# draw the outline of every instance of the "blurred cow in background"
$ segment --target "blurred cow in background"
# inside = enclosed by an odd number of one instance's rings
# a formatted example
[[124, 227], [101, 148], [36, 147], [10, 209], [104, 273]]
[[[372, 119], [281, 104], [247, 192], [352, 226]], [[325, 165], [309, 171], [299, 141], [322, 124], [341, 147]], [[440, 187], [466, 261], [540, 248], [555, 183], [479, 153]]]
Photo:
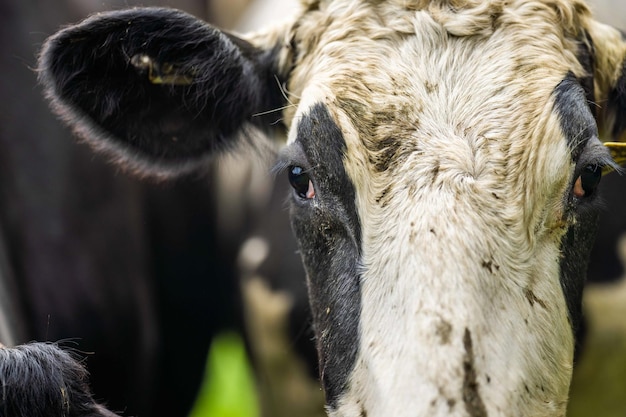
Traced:
[[[261, 160], [240, 156], [213, 162], [203, 171], [164, 185], [139, 181], [119, 172], [76, 141], [50, 112], [36, 83], [35, 59], [43, 40], [61, 25], [78, 20], [94, 12], [137, 5], [175, 6], [226, 28], [237, 23], [248, 2], [187, 0], [145, 2], [69, 0], [54, 3], [10, 0], [1, 5], [0, 63], [3, 69], [0, 92], [0, 343], [10, 346], [34, 340], [55, 341], [85, 357], [95, 398], [104, 398], [112, 409], [123, 411], [125, 415], [185, 416], [192, 406], [202, 378], [207, 350], [214, 334], [225, 329], [244, 331], [243, 314], [250, 318], [248, 333], [256, 339], [248, 343], [258, 374], [264, 416], [321, 415], [323, 400], [318, 384], [304, 275], [283, 203], [287, 181], [274, 183], [268, 173], [273, 157]], [[241, 28], [258, 27], [267, 16], [259, 11], [272, 9], [272, 4], [258, 4], [244, 14]], [[245, 276], [244, 291], [249, 307], [243, 312], [238, 279]], [[264, 215], [271, 208], [272, 218]]]
[[[203, 376], [205, 358], [213, 334], [222, 329], [242, 327], [235, 264], [239, 242], [233, 236], [231, 246], [219, 241], [215, 181], [211, 181], [210, 166], [205, 174], [197, 174], [166, 185], [142, 183], [117, 171], [82, 145], [77, 145], [70, 132], [51, 115], [36, 83], [35, 58], [43, 40], [61, 25], [78, 20], [98, 10], [130, 6], [127, 1], [66, 1], [44, 2], [9, 0], [0, 5], [0, 64], [3, 70], [0, 79], [0, 305], [0, 341], [9, 346], [33, 340], [60, 341], [63, 346], [85, 353], [96, 398], [105, 398], [113, 410], [123, 410], [128, 415], [153, 416], [183, 416], [188, 414]], [[172, 4], [209, 19], [206, 3], [201, 0], [179, 1]]]

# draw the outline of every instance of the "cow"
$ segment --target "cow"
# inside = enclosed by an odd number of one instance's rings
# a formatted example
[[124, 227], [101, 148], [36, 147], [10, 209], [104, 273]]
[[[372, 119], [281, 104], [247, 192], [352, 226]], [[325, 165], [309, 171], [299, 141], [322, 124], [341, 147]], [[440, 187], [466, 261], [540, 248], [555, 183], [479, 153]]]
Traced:
[[[153, 184], [120, 174], [119, 170], [74, 141], [70, 131], [53, 116], [37, 84], [36, 56], [44, 40], [64, 22], [77, 21], [106, 3], [111, 9], [134, 3], [126, 1], [89, 2], [63, 1], [31, 3], [13, 0], [2, 2], [0, 17], [0, 104], [0, 343], [12, 346], [34, 340], [57, 341], [88, 369], [95, 398], [106, 399], [107, 406], [131, 416], [186, 416], [192, 408], [204, 375], [207, 352], [215, 334], [242, 328], [235, 264], [238, 248], [218, 238], [216, 182], [200, 172], [168, 184]], [[177, 6], [213, 20], [214, 16], [202, 11], [208, 6], [204, 0], [176, 1]], [[0, 416], [17, 415], [5, 412], [0, 404]], [[216, 164], [205, 168], [210, 173]], [[158, 4], [155, 0], [141, 3]]]
[[556, 416], [565, 414], [586, 268], [597, 225], [601, 176], [624, 162], [623, 117], [626, 106], [626, 42], [619, 31], [595, 21], [581, 1], [345, 0], [305, 0], [297, 17], [253, 35], [239, 36], [222, 31], [184, 13], [169, 9], [135, 9], [99, 14], [60, 31], [45, 43], [40, 60], [40, 78], [56, 113], [86, 142], [134, 174], [164, 180], [199, 168], [219, 154], [245, 146], [263, 150], [254, 131], [286, 130], [288, 142], [279, 155], [276, 171], [284, 173], [292, 186], [290, 216], [306, 273], [321, 378], [329, 416], [428, 415], [515, 415]]
[[[37, 85], [36, 54], [45, 38], [56, 30], [61, 22], [76, 21], [103, 8], [118, 8], [139, 2], [108, 1], [97, 4], [64, 1], [32, 5], [15, 0], [7, 1], [1, 15], [0, 60], [5, 76], [0, 79], [0, 224], [0, 343], [12, 346], [29, 341], [60, 341], [60, 346], [79, 353], [74, 355], [88, 369], [95, 398], [106, 399], [106, 405], [127, 415], [186, 416], [194, 405], [205, 371], [206, 355], [214, 336], [225, 330], [243, 335], [260, 386], [259, 401], [267, 416], [289, 415], [310, 416], [301, 409], [315, 409], [315, 415], [321, 415], [323, 400], [315, 376], [315, 359], [302, 266], [296, 251], [283, 201], [283, 184], [273, 193], [258, 184], [263, 175], [255, 175], [254, 192], [248, 199], [233, 190], [233, 166], [222, 158], [194, 174], [164, 185], [142, 182], [119, 173], [118, 169], [73, 140], [70, 131], [55, 119]], [[261, 266], [245, 273], [251, 277], [241, 285], [254, 310], [246, 308], [246, 315], [254, 318], [253, 326], [244, 326], [236, 259], [240, 244], [253, 229], [257, 235], [271, 222], [271, 237], [265, 241], [273, 247]], [[199, 0], [178, 0], [170, 4], [221, 25], [225, 23], [218, 12], [227, 8]], [[264, 332], [269, 325], [287, 332], [271, 339], [286, 341], [279, 351], [283, 362], [267, 357], [260, 344], [250, 336]], [[272, 299], [288, 299], [283, 317], [276, 321], [274, 304], [270, 310], [262, 301], [270, 290]], [[280, 194], [270, 216], [258, 214], [270, 194]], [[300, 352], [305, 351], [307, 367], [284, 364], [304, 361]], [[294, 372], [307, 379], [301, 384], [294, 382]], [[153, 0], [141, 4], [156, 5], [163, 1]], [[305, 405], [304, 396], [312, 397], [311, 405]], [[261, 230], [254, 225], [262, 215]]]

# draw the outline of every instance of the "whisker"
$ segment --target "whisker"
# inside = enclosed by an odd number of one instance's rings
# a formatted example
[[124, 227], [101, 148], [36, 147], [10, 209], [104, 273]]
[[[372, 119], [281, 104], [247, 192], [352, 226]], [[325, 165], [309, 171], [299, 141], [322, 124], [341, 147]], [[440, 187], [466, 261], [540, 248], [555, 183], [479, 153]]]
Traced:
[[594, 101], [588, 100], [587, 99], [587, 103], [590, 105], [592, 105], [596, 107], [597, 108], [601, 109], [603, 107], [598, 103]]
[[[280, 81], [276, 75], [274, 75], [274, 77], [277, 83], [282, 96], [289, 104], [294, 105], [296, 105], [290, 100], [289, 96], [288, 91], [285, 85], [282, 83]], [[292, 96], [296, 97], [297, 99], [301, 99], [301, 97], [292, 94]]]
[[253, 117], [257, 117], [269, 114], [276, 112], [282, 111], [288, 108], [293, 107], [296, 105], [290, 104], [285, 106], [284, 106], [274, 109], [266, 111], [256, 113], [251, 116]]

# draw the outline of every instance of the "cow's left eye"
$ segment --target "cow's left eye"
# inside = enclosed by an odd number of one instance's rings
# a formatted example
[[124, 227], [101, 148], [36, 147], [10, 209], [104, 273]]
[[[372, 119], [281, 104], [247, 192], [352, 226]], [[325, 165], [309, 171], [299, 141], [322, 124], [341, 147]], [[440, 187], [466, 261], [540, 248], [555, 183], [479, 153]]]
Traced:
[[602, 175], [602, 168], [598, 165], [587, 165], [583, 170], [580, 175], [575, 182], [573, 190], [573, 195], [578, 198], [588, 197], [592, 195], [597, 188], [600, 182]]
[[302, 167], [296, 166], [289, 166], [288, 173], [289, 181], [294, 190], [298, 196], [304, 199], [311, 199], [315, 197], [315, 192], [312, 181], [309, 176]]

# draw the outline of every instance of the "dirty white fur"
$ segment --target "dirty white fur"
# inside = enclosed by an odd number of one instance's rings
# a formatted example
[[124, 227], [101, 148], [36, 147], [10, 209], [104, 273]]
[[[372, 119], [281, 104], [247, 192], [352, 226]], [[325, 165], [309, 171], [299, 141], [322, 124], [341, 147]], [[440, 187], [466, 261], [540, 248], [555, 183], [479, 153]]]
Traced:
[[[578, 46], [575, 40], [584, 28], [593, 35], [599, 61], [596, 77], [597, 102], [605, 100], [624, 54], [622, 46], [604, 46], [602, 39], [617, 40], [618, 33], [592, 21], [587, 8], [579, 1], [414, 1], [364, 2], [353, 0], [305, 3], [310, 9], [285, 37], [298, 47], [284, 49], [281, 62], [295, 64], [286, 90], [291, 104], [284, 112], [286, 124], [291, 124], [290, 142], [294, 142], [298, 120], [314, 103], [326, 103], [348, 142], [344, 165], [356, 189], [357, 208], [362, 230], [362, 290], [359, 357], [339, 407], [328, 412], [335, 417], [386, 416], [565, 416], [573, 356], [573, 340], [564, 297], [559, 281], [559, 243], [568, 226], [564, 205], [572, 181], [573, 161], [554, 109], [553, 90], [569, 71], [579, 76], [586, 75], [575, 57]], [[395, 145], [380, 145], [391, 138]], [[373, 161], [387, 166], [379, 170]]]
[[[412, 17], [418, 36], [393, 44], [378, 57], [363, 57], [368, 64], [369, 89], [381, 88], [363, 100], [374, 103], [371, 111], [383, 113], [388, 103], [397, 103], [403, 110], [394, 112], [394, 125], [377, 127], [387, 135], [403, 138], [403, 148], [416, 150], [409, 157], [381, 173], [372, 172], [362, 133], [352, 125], [359, 122], [339, 109], [335, 110], [349, 145], [346, 166], [357, 187], [358, 209], [363, 229], [363, 263], [360, 357], [342, 405], [332, 416], [358, 416], [365, 409], [368, 416], [520, 415], [545, 416], [564, 415], [571, 372], [573, 345], [565, 302], [559, 283], [559, 243], [563, 232], [561, 204], [569, 181], [571, 157], [557, 120], [552, 114], [552, 91], [570, 67], [577, 69], [573, 60], [542, 62], [549, 70], [521, 75], [516, 68], [515, 57], [542, 53], [520, 39], [519, 51], [511, 51], [511, 44], [495, 38], [472, 41], [451, 38], [429, 13], [417, 12]], [[467, 405], [467, 397], [475, 382], [481, 403]], [[406, 104], [386, 95], [393, 90], [405, 92]], [[475, 368], [475, 381], [466, 381], [466, 365]], [[468, 353], [465, 331], [470, 333], [472, 348]], [[561, 45], [547, 45], [555, 57]], [[377, 132], [370, 140], [384, 138]]]

